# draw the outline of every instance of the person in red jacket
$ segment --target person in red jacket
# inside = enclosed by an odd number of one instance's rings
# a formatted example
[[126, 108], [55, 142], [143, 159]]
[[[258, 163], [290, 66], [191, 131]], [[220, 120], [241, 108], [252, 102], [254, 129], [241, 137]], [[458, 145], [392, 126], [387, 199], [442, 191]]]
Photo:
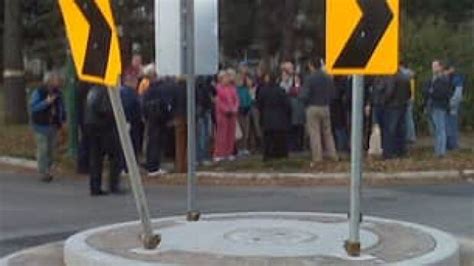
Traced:
[[216, 131], [215, 140], [214, 161], [219, 162], [225, 160], [235, 160], [234, 153], [236, 138], [236, 130], [239, 102], [236, 88], [231, 79], [231, 71], [221, 71], [219, 74], [219, 82], [217, 86], [217, 93], [215, 101], [216, 117]]

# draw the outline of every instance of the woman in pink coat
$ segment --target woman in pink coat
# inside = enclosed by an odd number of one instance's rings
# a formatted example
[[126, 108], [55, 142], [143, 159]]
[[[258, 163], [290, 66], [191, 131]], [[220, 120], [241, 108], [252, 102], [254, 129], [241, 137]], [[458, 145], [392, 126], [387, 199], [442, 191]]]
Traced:
[[217, 86], [217, 93], [215, 101], [216, 109], [216, 129], [214, 153], [214, 161], [219, 162], [223, 160], [236, 160], [233, 155], [236, 141], [236, 129], [239, 101], [235, 85], [232, 82], [232, 78], [229, 71], [221, 71], [219, 74], [219, 82]]

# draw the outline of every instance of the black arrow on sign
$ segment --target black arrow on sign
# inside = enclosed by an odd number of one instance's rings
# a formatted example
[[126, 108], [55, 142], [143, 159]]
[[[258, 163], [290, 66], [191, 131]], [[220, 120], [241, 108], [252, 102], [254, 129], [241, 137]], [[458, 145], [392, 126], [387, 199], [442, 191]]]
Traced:
[[87, 46], [86, 51], [85, 59], [82, 71], [83, 74], [104, 78], [106, 74], [108, 58], [109, 58], [110, 47], [111, 43], [112, 31], [102, 14], [94, 0], [75, 0], [76, 3], [88, 21], [90, 26]]
[[394, 16], [390, 8], [385, 0], [357, 0], [363, 14], [362, 17], [340, 55], [336, 61], [334, 67], [339, 68], [347, 68], [351, 67], [358, 68], [364, 68], [368, 63]]

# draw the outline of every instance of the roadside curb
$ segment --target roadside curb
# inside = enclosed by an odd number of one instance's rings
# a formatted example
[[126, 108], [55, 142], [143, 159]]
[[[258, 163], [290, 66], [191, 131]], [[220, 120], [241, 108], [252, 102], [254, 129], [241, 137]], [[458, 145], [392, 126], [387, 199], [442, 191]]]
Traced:
[[[350, 173], [346, 172], [326, 173], [293, 173], [271, 172], [257, 172], [253, 173], [243, 172], [211, 172], [203, 171], [197, 173], [199, 184], [205, 185], [242, 186], [260, 185], [293, 186], [320, 185], [327, 185], [331, 186], [346, 185], [350, 183]], [[365, 185], [374, 185], [372, 186], [385, 185], [422, 184], [433, 183], [444, 183], [468, 181], [474, 181], [474, 169], [466, 169], [464, 170], [417, 171], [411, 172], [407, 171], [387, 173], [381, 172], [365, 172], [363, 175], [363, 181]], [[157, 179], [146, 179], [147, 182], [169, 185], [181, 185], [186, 183], [186, 174], [169, 174]], [[32, 160], [2, 156], [0, 156], [0, 163], [7, 165], [29, 169], [36, 169], [36, 161]]]
[[31, 160], [27, 159], [19, 158], [4, 156], [0, 156], [0, 163], [8, 165], [13, 166], [31, 169], [35, 169], [37, 167], [37, 163], [35, 160]]
[[[350, 182], [350, 173], [247, 173], [210, 172], [197, 172], [200, 185], [244, 186], [313, 186], [317, 185], [336, 186], [348, 185]], [[426, 171], [404, 172], [385, 173], [377, 172], [367, 172], [363, 174], [363, 181], [365, 185], [373, 186], [394, 185], [429, 184], [461, 182], [474, 179], [474, 170], [444, 170], [442, 171]], [[176, 185], [181, 185], [186, 183], [186, 174], [169, 174], [157, 179], [149, 179], [151, 183], [155, 181], [161, 184]]]
[[474, 264], [474, 239], [464, 238], [457, 237], [457, 240], [460, 246], [460, 254], [461, 264], [459, 265], [466, 266], [473, 266]]

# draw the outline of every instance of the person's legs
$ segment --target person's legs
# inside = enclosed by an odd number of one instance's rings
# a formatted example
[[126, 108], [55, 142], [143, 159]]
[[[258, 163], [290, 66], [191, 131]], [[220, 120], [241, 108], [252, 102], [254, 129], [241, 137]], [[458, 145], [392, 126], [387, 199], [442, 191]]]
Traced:
[[103, 151], [100, 134], [101, 134], [100, 130], [96, 130], [96, 129], [92, 127], [87, 129], [87, 133], [89, 137], [90, 150], [89, 163], [90, 187], [90, 194], [99, 194], [102, 190], [102, 178], [103, 156]]
[[120, 146], [118, 133], [114, 130], [110, 130], [104, 137], [103, 141], [106, 146], [106, 152], [108, 156], [109, 162], [109, 189], [111, 193], [116, 193], [120, 192], [120, 167], [121, 149], [117, 147]]
[[395, 147], [397, 126], [398, 122], [396, 118], [396, 111], [392, 108], [386, 108], [384, 112], [384, 123], [382, 144], [383, 148], [383, 155], [384, 159], [392, 159], [395, 155]]
[[148, 125], [147, 143], [146, 152], [147, 156], [146, 161], [147, 159], [146, 168], [149, 173], [158, 171], [160, 169], [160, 165], [161, 151], [163, 143], [161, 143], [160, 138], [162, 132], [157, 124], [153, 122], [149, 122]]
[[385, 109], [381, 106], [375, 106], [374, 109], [374, 122], [379, 125], [380, 131], [381, 139], [382, 151], [384, 148], [384, 146], [386, 142], [386, 138], [384, 137], [385, 123]]
[[287, 144], [288, 142], [288, 131], [283, 130], [281, 131], [276, 131], [275, 133], [274, 140], [274, 144], [276, 148], [275, 151], [275, 157], [278, 158], [287, 158], [288, 156], [288, 148], [289, 148]]
[[263, 160], [266, 161], [272, 159], [272, 143], [273, 141], [272, 136], [273, 136], [271, 131], [269, 130], [264, 130], [263, 147]]
[[48, 138], [47, 134], [44, 134], [36, 132], [35, 134], [36, 144], [37, 145], [36, 156], [38, 167], [38, 171], [42, 177], [48, 176]]
[[250, 115], [251, 133], [251, 137], [250, 141], [252, 146], [252, 151], [257, 152], [261, 149], [263, 148], [263, 134], [260, 122], [260, 113], [258, 109], [254, 106], [251, 108]]
[[405, 115], [406, 133], [406, 141], [408, 141], [408, 143], [415, 143], [416, 141], [416, 131], [414, 122], [413, 111], [414, 104], [413, 100], [410, 100], [407, 106]]
[[141, 122], [136, 122], [131, 124], [130, 134], [134, 151], [136, 157], [138, 161], [140, 156], [142, 147], [141, 143], [142, 141], [143, 127]]
[[297, 125], [292, 125], [290, 129], [290, 132], [288, 140], [288, 146], [290, 151], [294, 152], [299, 151], [298, 148], [298, 136], [299, 134]]
[[242, 141], [243, 139], [243, 143], [244, 153], [248, 153], [250, 148], [249, 146], [250, 134], [250, 114], [248, 113], [244, 115], [243, 120], [241, 125], [243, 136]]
[[234, 154], [236, 142], [236, 134], [237, 118], [238, 117], [234, 116], [232, 117], [227, 119], [225, 144], [226, 143], [225, 153], [227, 157], [231, 156]]
[[238, 117], [238, 122], [242, 132], [242, 138], [239, 140], [237, 140], [237, 144], [238, 152], [243, 155], [244, 151], [248, 149], [247, 141], [248, 135], [249, 132], [247, 115], [243, 114], [239, 114]]
[[256, 138], [259, 140], [261, 140], [263, 136], [260, 120], [260, 114], [259, 110], [255, 107], [252, 107], [251, 109], [251, 113], [253, 125], [255, 132]]
[[138, 126], [139, 128], [137, 144], [137, 156], [138, 154], [137, 161], [142, 155], [143, 151], [144, 139], [145, 139], [146, 127], [143, 121], [139, 121]]
[[78, 150], [77, 167], [77, 172], [80, 174], [87, 174], [89, 171], [89, 147], [90, 147], [89, 143], [88, 134], [86, 133], [85, 126], [81, 124], [80, 129], [80, 138]]
[[57, 129], [55, 128], [51, 128], [48, 134], [48, 139], [47, 137], [48, 145], [48, 154], [47, 158], [48, 162], [47, 164], [48, 166], [48, 171], [49, 175], [53, 174], [51, 172], [54, 162], [55, 158], [55, 152], [57, 145]]
[[331, 123], [330, 116], [329, 107], [326, 107], [321, 110], [321, 138], [323, 142], [323, 145], [325, 148], [327, 156], [332, 160], [338, 160], [337, 152], [335, 147], [334, 138], [331, 129]]
[[225, 116], [220, 114], [216, 114], [216, 130], [214, 142], [215, 142], [214, 147], [214, 155], [215, 159], [220, 159], [224, 157], [225, 151], [226, 126], [227, 126], [226, 120]]
[[307, 125], [308, 131], [310, 138], [310, 143], [312, 154], [312, 158], [313, 162], [317, 162], [322, 161], [322, 154], [320, 124], [320, 120], [319, 111], [318, 107], [309, 107], [306, 112], [307, 116]]
[[211, 125], [210, 126], [211, 121], [210, 114], [204, 114], [203, 116], [198, 118], [197, 121], [196, 135], [197, 143], [197, 161], [198, 163], [202, 163], [209, 160], [209, 144]]
[[297, 151], [302, 151], [304, 150], [305, 128], [303, 124], [299, 125], [297, 125], [296, 128], [297, 133], [296, 134], [296, 145]]
[[364, 110], [363, 121], [363, 145], [364, 151], [368, 151], [369, 149], [369, 147], [370, 137], [372, 133], [373, 123], [373, 117], [372, 112], [373, 112], [372, 108], [370, 108], [370, 112], [367, 114]]
[[446, 153], [447, 144], [446, 146], [447, 139], [446, 134], [446, 121], [447, 113], [445, 110], [437, 108], [433, 108], [431, 114], [434, 128], [435, 140], [435, 152], [436, 156], [441, 157], [443, 157]]
[[406, 142], [407, 144], [406, 135], [407, 137], [406, 128], [406, 107], [400, 107], [402, 108], [397, 108], [397, 116], [396, 118], [398, 121], [396, 128], [395, 139], [395, 152], [396, 156], [401, 157], [405, 156], [406, 152]]
[[208, 112], [205, 117], [204, 121], [204, 125], [203, 138], [202, 137], [203, 143], [203, 158], [205, 162], [210, 160], [211, 158], [211, 141], [213, 133], [214, 125], [213, 127], [212, 116], [210, 112]]
[[447, 121], [446, 125], [447, 129], [447, 148], [449, 151], [458, 149], [459, 147], [459, 125], [458, 114], [454, 114], [448, 113], [447, 116]]

